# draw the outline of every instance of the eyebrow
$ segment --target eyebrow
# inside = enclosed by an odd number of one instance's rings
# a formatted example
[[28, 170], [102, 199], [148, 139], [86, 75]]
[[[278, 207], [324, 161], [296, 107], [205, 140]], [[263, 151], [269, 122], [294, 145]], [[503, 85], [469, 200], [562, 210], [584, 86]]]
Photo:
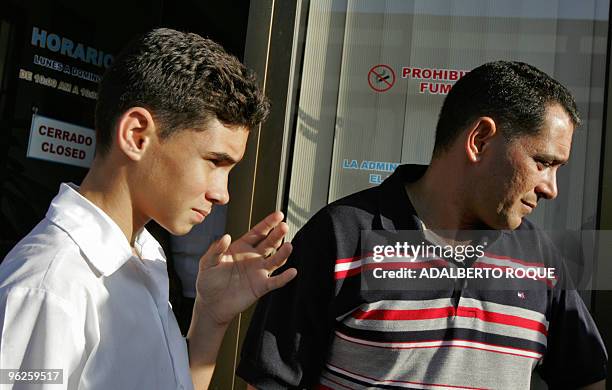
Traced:
[[569, 160], [570, 159], [564, 160], [560, 159], [555, 156], [551, 154], [545, 153], [543, 153], [538, 155], [538, 157], [544, 160], [549, 161], [556, 165], [566, 165]]
[[229, 154], [221, 152], [209, 152], [208, 154], [207, 152], [207, 157], [212, 158], [219, 161], [219, 162], [232, 165], [238, 163], [238, 161], [231, 157]]

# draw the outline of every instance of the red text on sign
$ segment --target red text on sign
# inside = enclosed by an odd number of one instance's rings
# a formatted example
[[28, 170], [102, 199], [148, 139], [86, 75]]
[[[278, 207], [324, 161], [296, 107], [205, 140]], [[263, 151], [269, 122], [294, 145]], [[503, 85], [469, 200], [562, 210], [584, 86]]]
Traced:
[[453, 84], [439, 83], [421, 82], [419, 86], [419, 93], [442, 94], [448, 94]]
[[456, 81], [468, 72], [464, 70], [446, 69], [438, 69], [414, 67], [402, 67], [402, 78], [407, 78], [431, 80]]

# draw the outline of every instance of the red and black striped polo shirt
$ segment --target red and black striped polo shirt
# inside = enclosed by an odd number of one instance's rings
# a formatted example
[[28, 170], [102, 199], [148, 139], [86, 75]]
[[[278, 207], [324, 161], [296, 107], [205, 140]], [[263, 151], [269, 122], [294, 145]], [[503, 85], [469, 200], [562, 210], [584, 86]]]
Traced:
[[[298, 268], [298, 277], [285, 287], [262, 298], [255, 311], [243, 348], [237, 374], [259, 389], [313, 388], [330, 389], [382, 388], [387, 389], [526, 389], [530, 387], [531, 374], [536, 369], [551, 387], [573, 388], [605, 379], [607, 359], [604, 345], [589, 313], [576, 290], [572, 289], [563, 262], [546, 236], [526, 221], [514, 232], [496, 232], [487, 244], [483, 255], [461, 265], [483, 269], [555, 268], [555, 279], [446, 278], [423, 282], [396, 279], [368, 284], [377, 263], [371, 261], [371, 243], [366, 243], [364, 232], [386, 232], [390, 238], [403, 231], [419, 231], [420, 223], [404, 189], [404, 184], [419, 178], [427, 167], [403, 165], [380, 186], [348, 196], [325, 207], [300, 230], [293, 241], [294, 250], [286, 266]], [[457, 268], [452, 259], [423, 258], [408, 262], [395, 259], [381, 263], [387, 269]]]

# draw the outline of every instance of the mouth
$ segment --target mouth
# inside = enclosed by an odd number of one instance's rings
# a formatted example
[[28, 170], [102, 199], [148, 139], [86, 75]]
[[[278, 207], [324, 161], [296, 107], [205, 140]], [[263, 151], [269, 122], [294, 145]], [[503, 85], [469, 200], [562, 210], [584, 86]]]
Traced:
[[536, 204], [531, 203], [523, 200], [521, 200], [521, 203], [528, 207], [530, 210], [531, 211], [535, 209], [536, 208]]
[[200, 222], [202, 222], [210, 212], [208, 211], [203, 210], [194, 208], [191, 209], [196, 213], [196, 217], [198, 218]]

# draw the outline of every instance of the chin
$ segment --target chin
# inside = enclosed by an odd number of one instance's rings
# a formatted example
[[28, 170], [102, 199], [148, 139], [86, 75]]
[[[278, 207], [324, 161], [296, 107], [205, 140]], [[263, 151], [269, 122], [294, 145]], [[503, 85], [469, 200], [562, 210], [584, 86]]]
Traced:
[[511, 218], [507, 220], [507, 227], [503, 229], [508, 230], [514, 230], [518, 228], [521, 224], [522, 222], [522, 218], [520, 217], [514, 217], [516, 218]]
[[181, 236], [186, 234], [190, 232], [192, 229], [194, 225], [188, 224], [181, 224], [183, 225], [163, 227], [167, 230], [167, 231], [173, 235], [177, 236]]
[[491, 224], [487, 224], [490, 229], [497, 230], [515, 230], [520, 226], [522, 222], [522, 218], [508, 215], [499, 215], [496, 221]]

